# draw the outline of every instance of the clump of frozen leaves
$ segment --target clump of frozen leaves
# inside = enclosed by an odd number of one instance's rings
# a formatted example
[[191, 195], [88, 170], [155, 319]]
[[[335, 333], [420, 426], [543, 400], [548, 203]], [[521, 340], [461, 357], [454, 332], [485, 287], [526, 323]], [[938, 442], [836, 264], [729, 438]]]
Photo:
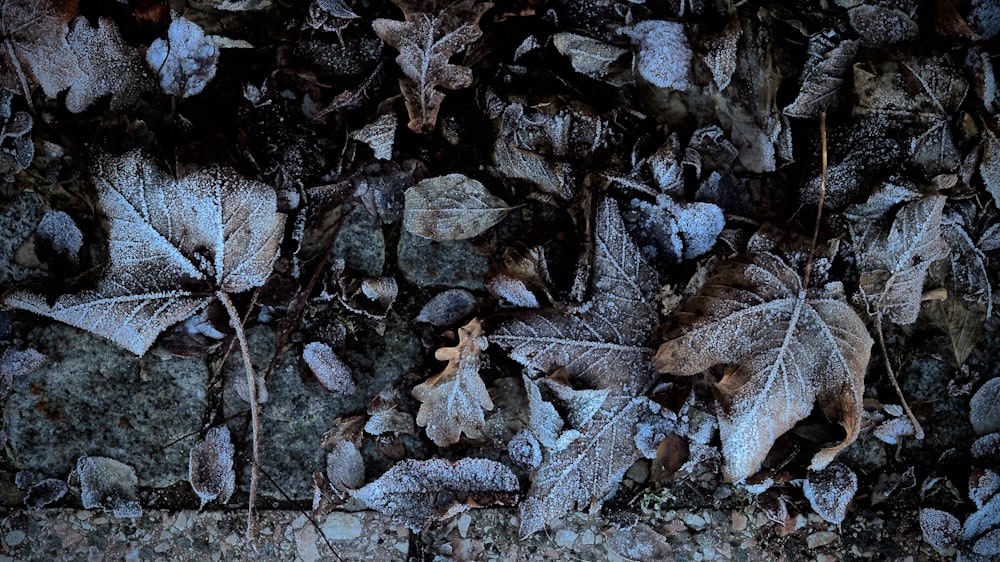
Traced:
[[235, 488], [234, 454], [236, 449], [231, 442], [229, 428], [225, 425], [208, 430], [204, 440], [200, 442], [191, 450], [189, 460], [189, 481], [193, 489], [200, 499], [202, 508], [209, 501], [217, 501], [221, 504], [227, 503]]
[[182, 98], [190, 97], [201, 92], [215, 75], [217, 62], [219, 55], [219, 48], [207, 38], [202, 28], [193, 22], [182, 17], [174, 17], [170, 24], [166, 39], [156, 39], [149, 47], [146, 53], [146, 61], [158, 77], [161, 88], [168, 94]]
[[847, 433], [843, 441], [814, 455], [811, 468], [818, 471], [827, 466], [837, 453], [852, 443], [859, 434], [865, 374], [873, 342], [860, 318], [848, 304], [838, 284], [807, 292], [795, 272], [771, 254], [752, 254], [721, 263], [697, 295], [681, 305], [671, 316], [675, 331], [659, 349], [654, 362], [659, 371], [690, 377], [716, 364], [736, 364], [740, 368], [729, 371], [716, 386], [722, 447], [726, 462], [722, 471], [728, 481], [740, 481], [755, 473], [776, 439], [810, 414], [815, 401], [830, 418], [839, 421]]
[[467, 67], [448, 63], [450, 58], [480, 37], [482, 33], [478, 26], [478, 20], [492, 4], [466, 0], [448, 3], [441, 9], [437, 9], [433, 0], [423, 3], [406, 0], [396, 0], [396, 4], [403, 10], [405, 21], [377, 19], [373, 22], [374, 31], [382, 40], [399, 51], [396, 61], [405, 76], [399, 80], [410, 118], [409, 128], [416, 132], [429, 132], [435, 128], [439, 109], [446, 95], [437, 88], [460, 89], [472, 84], [472, 71]]
[[[991, 560], [1000, 554], [1000, 475], [997, 471], [997, 463], [1000, 458], [1000, 433], [994, 432], [984, 433], [996, 428], [999, 417], [995, 407], [1000, 379], [994, 378], [982, 386], [970, 402], [970, 420], [980, 437], [971, 445], [972, 466], [968, 483], [968, 495], [976, 510], [962, 522], [949, 511], [933, 508], [922, 508], [920, 512], [920, 525], [926, 540], [940, 549], [957, 548], [959, 560], [974, 562]], [[924, 492], [933, 487], [936, 479], [932, 478], [925, 483]]]
[[95, 456], [83, 456], [78, 459], [77, 465], [71, 480], [78, 478], [83, 508], [89, 509], [101, 509], [111, 512], [116, 518], [135, 518], [141, 516], [142, 508], [136, 498], [136, 489], [138, 485], [138, 477], [132, 467], [114, 459]]
[[435, 359], [449, 362], [444, 370], [413, 389], [412, 394], [421, 404], [416, 420], [418, 425], [426, 428], [427, 435], [439, 446], [446, 446], [457, 443], [463, 433], [473, 439], [482, 438], [485, 424], [484, 411], [492, 410], [494, 405], [479, 373], [482, 352], [488, 346], [479, 319], [474, 319], [458, 330], [459, 341], [457, 346], [437, 349]]
[[353, 497], [362, 501], [370, 508], [390, 516], [418, 532], [436, 522], [444, 520], [464, 511], [493, 504], [510, 505], [516, 502], [520, 489], [517, 477], [509, 468], [500, 463], [485, 459], [466, 458], [453, 463], [445, 459], [417, 460], [405, 460], [393, 466], [378, 479], [351, 493]]

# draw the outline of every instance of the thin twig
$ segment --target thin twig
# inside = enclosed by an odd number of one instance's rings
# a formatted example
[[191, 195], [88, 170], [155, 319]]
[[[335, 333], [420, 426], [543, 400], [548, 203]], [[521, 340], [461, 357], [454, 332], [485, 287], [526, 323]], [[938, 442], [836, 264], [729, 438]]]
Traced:
[[260, 417], [256, 379], [249, 353], [249, 349], [241, 320], [238, 312], [232, 303], [227, 293], [220, 290], [216, 295], [228, 312], [231, 325], [235, 331], [240, 346], [245, 368], [251, 416], [252, 444], [251, 482], [249, 491], [247, 525], [247, 536], [252, 539], [256, 537], [257, 530], [255, 510], [259, 478], [260, 450]]
[[880, 309], [875, 316], [875, 330], [881, 349], [885, 364], [886, 371], [890, 381], [896, 392], [900, 400], [902, 407], [914, 429], [914, 438], [919, 439], [924, 439], [924, 432], [920, 424], [911, 410], [905, 398], [896, 378], [888, 353], [884, 338], [881, 319], [883, 314]]
[[[318, 522], [307, 510], [300, 509], [299, 512], [307, 518], [307, 519], [319, 533], [322, 538], [333, 554], [338, 560], [343, 560], [336, 551], [334, 547]], [[294, 501], [274, 479], [268, 472], [261, 467], [261, 473], [278, 491], [286, 501], [292, 502]]]
[[819, 195], [814, 229], [810, 246], [809, 254], [803, 277], [803, 290], [807, 290], [809, 284], [815, 251], [817, 245], [823, 208], [825, 203], [826, 185], [827, 169], [828, 165], [827, 146], [826, 123], [826, 112], [821, 112], [820, 117], [821, 157], [821, 178]]

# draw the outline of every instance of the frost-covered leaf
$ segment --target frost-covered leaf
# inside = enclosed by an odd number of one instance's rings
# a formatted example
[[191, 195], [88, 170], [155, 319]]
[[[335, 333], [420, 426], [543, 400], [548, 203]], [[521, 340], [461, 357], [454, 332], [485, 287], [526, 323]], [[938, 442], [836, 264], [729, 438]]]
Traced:
[[46, 96], [54, 98], [62, 91], [85, 79], [75, 52], [67, 40], [68, 26], [77, 13], [77, 2], [63, 2], [55, 0], [3, 0], [0, 4], [0, 37], [4, 37], [3, 48], [4, 64], [0, 64], [0, 81], [8, 88], [18, 89], [30, 100], [32, 87], [41, 86]]
[[451, 325], [469, 316], [474, 312], [477, 302], [475, 295], [465, 289], [450, 289], [436, 295], [424, 305], [415, 319], [418, 322], [426, 322], [436, 326], [446, 326]]
[[848, 508], [858, 488], [858, 482], [856, 474], [846, 466], [838, 462], [833, 462], [821, 471], [811, 471], [804, 483], [803, 490], [813, 509], [825, 520], [834, 524], [839, 524], [843, 522]]
[[152, 82], [142, 63], [138, 50], [125, 42], [114, 22], [106, 18], [99, 18], [97, 27], [92, 27], [82, 15], [72, 22], [67, 39], [78, 59], [78, 63], [83, 75], [82, 79], [70, 85], [66, 98], [67, 109], [72, 112], [82, 112], [101, 96], [111, 95], [110, 105], [112, 109], [121, 110], [133, 105], [137, 102], [141, 93], [151, 88]]
[[635, 427], [644, 411], [648, 411], [649, 403], [647, 399], [617, 395], [608, 398], [604, 406], [581, 431], [581, 435], [565, 448], [557, 452], [550, 452], [532, 477], [532, 485], [520, 507], [520, 535], [524, 537], [542, 529], [551, 521], [563, 516], [572, 509], [587, 510], [594, 504], [599, 505], [613, 492], [629, 467], [642, 456], [634, 441]]
[[623, 33], [630, 37], [638, 49], [635, 64], [638, 74], [652, 85], [676, 90], [686, 90], [690, 85], [690, 78], [693, 53], [689, 45], [683, 25], [678, 22], [655, 20], [646, 20], [624, 29]]
[[29, 509], [39, 509], [60, 499], [65, 495], [68, 490], [68, 486], [64, 480], [52, 478], [48, 478], [30, 486], [24, 498], [24, 503]]
[[81, 503], [85, 509], [103, 509], [111, 512], [117, 518], [135, 518], [141, 516], [142, 508], [136, 499], [136, 491], [138, 480], [134, 469], [130, 466], [111, 458], [92, 456], [79, 457], [76, 467], [81, 489]]
[[737, 65], [738, 51], [737, 47], [742, 31], [737, 21], [733, 20], [720, 34], [706, 41], [707, 52], [704, 56], [704, 61], [712, 74], [713, 80], [720, 91], [725, 90], [730, 84]]
[[504, 304], [509, 306], [525, 308], [539, 308], [539, 303], [535, 295], [522, 280], [501, 273], [494, 276], [487, 282], [486, 287], [493, 296], [498, 299]]
[[908, 57], [897, 60], [888, 59], [866, 65], [854, 65], [854, 82], [856, 98], [855, 114], [875, 113], [906, 119], [937, 117], [951, 114], [957, 110], [965, 97], [969, 85], [960, 71], [948, 57]]
[[404, 11], [405, 21], [377, 19], [372, 24], [376, 34], [385, 42], [399, 51], [396, 61], [405, 76], [399, 80], [410, 118], [409, 129], [419, 133], [432, 131], [436, 125], [437, 115], [445, 95], [437, 88], [457, 89], [469, 86], [472, 82], [472, 72], [468, 67], [450, 64], [449, 59], [481, 36], [478, 21], [482, 14], [491, 7], [491, 3], [478, 3], [474, 0], [461, 0], [448, 4], [444, 9], [430, 13], [415, 10], [410, 1], [395, 0]]
[[423, 180], [406, 191], [403, 225], [410, 233], [437, 241], [467, 239], [476, 236], [501, 221], [510, 211], [511, 207], [488, 191], [482, 183], [461, 174], [450, 174]]
[[36, 233], [59, 255], [75, 263], [79, 260], [79, 252], [83, 244], [83, 234], [69, 215], [63, 211], [51, 210], [44, 215], [36, 228]]
[[189, 482], [201, 501], [201, 508], [209, 501], [217, 500], [219, 504], [225, 504], [231, 496], [235, 488], [234, 454], [236, 449], [230, 440], [230, 432], [226, 425], [208, 429], [204, 440], [200, 442], [191, 450], [189, 460]]
[[983, 152], [979, 167], [979, 174], [987, 190], [993, 197], [995, 204], [1000, 208], [1000, 139], [988, 128], [984, 130]]
[[552, 35], [552, 42], [559, 53], [569, 58], [571, 64], [576, 71], [589, 77], [599, 80], [603, 80], [617, 86], [622, 86], [627, 82], [611, 75], [614, 63], [623, 57], [629, 51], [589, 37], [572, 33], [565, 32]]
[[367, 144], [373, 151], [376, 159], [391, 160], [397, 124], [398, 122], [395, 113], [389, 112], [380, 116], [374, 121], [355, 131], [351, 131], [351, 138]]
[[986, 311], [982, 317], [983, 322], [992, 315], [992, 288], [988, 274], [986, 256], [973, 240], [966, 229], [965, 222], [959, 213], [945, 213], [941, 226], [942, 237], [949, 249], [947, 275], [943, 283], [950, 297], [960, 299], [970, 308], [980, 312]]
[[811, 412], [816, 401], [827, 416], [840, 422], [846, 431], [845, 440], [814, 455], [811, 468], [818, 471], [827, 465], [838, 452], [853, 442], [859, 434], [865, 374], [873, 342], [863, 323], [834, 285], [810, 294], [804, 291], [796, 273], [770, 254], [753, 254], [721, 263], [697, 295], [684, 302], [671, 318], [680, 331], [661, 345], [654, 361], [658, 371], [689, 377], [717, 364], [737, 364], [741, 367], [728, 373], [717, 385], [720, 433], [726, 463], [722, 471], [729, 481], [739, 481], [755, 473], [775, 440]]
[[357, 389], [351, 369], [337, 356], [329, 345], [319, 342], [311, 342], [304, 346], [302, 355], [304, 360], [319, 382], [328, 390], [337, 394], [350, 395], [355, 393]]
[[956, 367], [962, 367], [975, 348], [984, 329], [985, 319], [982, 311], [976, 311], [960, 299], [950, 297], [942, 301], [937, 300], [926, 303], [921, 309], [921, 315], [929, 321], [947, 336], [950, 349], [954, 358]]
[[521, 430], [509, 441], [507, 449], [512, 461], [518, 466], [524, 470], [530, 471], [536, 469], [541, 463], [543, 459], [540, 443], [531, 431]]
[[336, 490], [343, 492], [359, 488], [364, 484], [365, 462], [357, 446], [353, 441], [344, 439], [335, 443], [326, 457], [326, 475], [331, 485]]
[[909, 152], [913, 163], [923, 171], [926, 177], [932, 178], [940, 174], [956, 172], [961, 162], [961, 155], [956, 145], [948, 122], [944, 119], [932, 119], [931, 124], [927, 129], [911, 140]]
[[796, 99], [784, 109], [784, 114], [793, 117], [814, 117], [834, 107], [840, 93], [840, 89], [844, 82], [850, 78], [852, 65], [857, 52], [858, 42], [851, 40], [844, 40], [832, 47], [824, 36], [818, 35], [810, 40], [809, 47], [810, 55], [802, 75], [800, 91]]
[[0, 397], [6, 396], [12, 387], [14, 378], [29, 374], [38, 368], [47, 360], [47, 356], [32, 348], [22, 349], [17, 349], [13, 347], [5, 346], [0, 353]]
[[51, 306], [44, 296], [23, 290], [12, 292], [4, 304], [50, 317], [107, 338], [138, 355], [143, 354], [162, 331], [206, 306], [216, 292], [237, 293], [262, 285], [271, 273], [283, 232], [284, 215], [276, 212], [276, 197], [270, 186], [241, 178], [234, 171], [220, 167], [207, 168], [176, 180], [165, 173], [148, 157], [135, 150], [117, 158], [101, 157], [93, 173], [99, 194], [99, 206], [109, 220], [109, 262], [96, 289], [62, 296]]
[[415, 532], [469, 509], [488, 506], [495, 503], [512, 504], [520, 490], [518, 478], [509, 468], [500, 463], [484, 459], [466, 458], [453, 463], [443, 459], [417, 460], [405, 460], [395, 465], [379, 478], [350, 494], [372, 508], [405, 524]]
[[647, 346], [658, 316], [653, 297], [658, 287], [656, 273], [643, 259], [627, 232], [616, 204], [609, 198], [600, 204], [596, 218], [593, 269], [590, 301], [578, 310], [568, 313], [551, 309], [528, 313], [501, 324], [489, 338], [492, 342], [508, 350], [511, 358], [534, 370], [547, 373], [564, 366], [572, 377], [587, 382], [591, 387], [637, 391], [644, 389], [653, 379], [652, 369], [646, 369], [653, 350]]
[[898, 212], [888, 233], [877, 225], [867, 229], [856, 242], [859, 249], [858, 263], [861, 274], [861, 290], [871, 311], [899, 324], [910, 324], [916, 320], [920, 309], [920, 300], [927, 271], [933, 262], [946, 256], [948, 249], [941, 236], [942, 213], [946, 200], [945, 196], [932, 196], [921, 200], [905, 204]]
[[617, 528], [606, 539], [608, 547], [620, 556], [627, 560], [641, 561], [652, 560], [673, 560], [673, 548], [663, 535], [644, 523], [637, 522], [630, 526]]
[[980, 436], [1000, 431], [1000, 377], [995, 377], [983, 384], [970, 400], [970, 420], [976, 434]]
[[380, 320], [385, 318], [398, 296], [398, 285], [395, 278], [389, 276], [349, 280], [345, 277], [342, 281], [342, 292], [340, 300], [349, 310]]
[[919, 29], [917, 23], [912, 20], [908, 14], [899, 9], [871, 4], [865, 4], [852, 8], [848, 13], [850, 24], [861, 37], [864, 42], [872, 46], [884, 46], [914, 39], [919, 35]]
[[34, 144], [30, 133], [33, 125], [33, 119], [29, 113], [22, 111], [13, 111], [11, 105], [15, 95], [13, 91], [0, 87], [0, 181], [13, 181], [15, 175], [30, 165], [34, 157]]
[[166, 39], [156, 39], [147, 50], [146, 61], [158, 77], [162, 90], [168, 94], [182, 98], [191, 97], [201, 92], [214, 77], [219, 56], [219, 47], [207, 38], [202, 28], [195, 23], [183, 17], [175, 17], [170, 24]]
[[494, 406], [484, 383], [479, 375], [482, 351], [486, 348], [487, 342], [478, 319], [474, 319], [460, 329], [458, 346], [438, 349], [435, 354], [436, 360], [449, 362], [444, 370], [413, 389], [412, 394], [421, 404], [416, 420], [418, 425], [426, 428], [427, 435], [439, 446], [448, 446], [457, 443], [463, 433], [472, 438], [482, 438], [485, 425], [484, 411], [492, 410]]
[[655, 205], [638, 199], [631, 201], [625, 213], [625, 220], [631, 225], [645, 257], [652, 263], [676, 263], [698, 257], [710, 251], [725, 225], [725, 218], [722, 211], [717, 205], [710, 203], [677, 201], [667, 195], [660, 195]]
[[921, 529], [925, 539], [934, 546], [944, 549], [952, 547], [960, 540], [961, 532], [961, 523], [953, 514], [937, 509], [925, 508], [920, 510], [919, 516]]

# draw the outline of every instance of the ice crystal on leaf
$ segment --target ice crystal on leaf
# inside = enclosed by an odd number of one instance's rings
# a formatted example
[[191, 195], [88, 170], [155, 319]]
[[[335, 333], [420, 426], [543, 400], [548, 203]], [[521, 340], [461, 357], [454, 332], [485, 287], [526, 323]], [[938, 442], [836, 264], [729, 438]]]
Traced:
[[79, 457], [75, 471], [79, 479], [82, 505], [87, 509], [104, 509], [109, 511], [117, 518], [135, 518], [141, 516], [142, 509], [136, 498], [136, 489], [138, 485], [138, 479], [134, 468], [114, 459], [96, 456]]
[[375, 33], [384, 41], [399, 51], [396, 61], [405, 76], [399, 80], [410, 118], [409, 128], [416, 132], [429, 132], [435, 128], [438, 112], [445, 95], [438, 87], [455, 90], [472, 84], [471, 68], [448, 63], [450, 58], [482, 35], [477, 23], [483, 13], [491, 7], [491, 3], [477, 3], [473, 0], [458, 0], [439, 10], [426, 10], [408, 0], [394, 1], [404, 11], [405, 21], [377, 19], [372, 23]]
[[691, 72], [693, 53], [688, 43], [683, 25], [678, 22], [647, 20], [625, 29], [624, 33], [630, 37], [639, 49], [636, 59], [636, 67], [639, 75], [656, 87], [684, 90], [690, 86], [689, 76]]
[[201, 508], [209, 501], [217, 500], [221, 504], [226, 504], [235, 489], [235, 474], [233, 458], [236, 449], [230, 441], [230, 431], [225, 425], [208, 430], [204, 440], [191, 449], [189, 460], [189, 482], [201, 501]]
[[161, 332], [207, 305], [216, 294], [241, 292], [262, 285], [271, 272], [283, 231], [284, 215], [277, 213], [275, 192], [266, 185], [239, 177], [234, 171], [220, 167], [206, 168], [176, 180], [137, 150], [116, 158], [101, 157], [93, 173], [99, 194], [99, 204], [109, 223], [109, 262], [96, 289], [63, 295], [51, 306], [43, 295], [22, 290], [11, 293], [4, 302], [9, 306], [44, 315], [107, 338], [141, 356]]
[[721, 264], [695, 297], [689, 299], [671, 316], [679, 331], [659, 347], [654, 363], [660, 371], [689, 377], [717, 364], [740, 364], [717, 384], [720, 431], [725, 462], [723, 472], [728, 481], [740, 481], [755, 473], [775, 440], [809, 414], [817, 400], [826, 416], [838, 420], [848, 433], [843, 441], [814, 455], [811, 468], [818, 471], [827, 465], [839, 451], [854, 442], [860, 430], [864, 378], [873, 342], [862, 322], [835, 285], [807, 294], [795, 272], [771, 254], [753, 254]]
[[653, 380], [652, 370], [642, 367], [649, 364], [653, 350], [647, 346], [658, 318], [653, 298], [657, 288], [657, 274], [643, 259], [626, 230], [616, 203], [609, 199], [601, 203], [597, 214], [591, 300], [572, 314], [550, 309], [527, 313], [500, 325], [490, 337], [491, 341], [508, 350], [511, 357], [528, 368], [548, 373], [559, 367], [565, 367], [572, 378], [584, 381], [596, 388], [619, 389], [635, 392], [643, 390]]

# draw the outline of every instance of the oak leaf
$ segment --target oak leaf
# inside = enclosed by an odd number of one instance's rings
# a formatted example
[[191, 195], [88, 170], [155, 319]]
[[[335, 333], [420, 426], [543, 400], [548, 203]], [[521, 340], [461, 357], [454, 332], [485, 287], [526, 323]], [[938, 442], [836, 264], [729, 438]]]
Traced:
[[642, 258], [638, 249], [626, 230], [616, 203], [607, 198], [600, 206], [596, 218], [593, 271], [590, 301], [578, 309], [567, 313], [553, 309], [527, 313], [501, 324], [489, 338], [492, 342], [508, 350], [511, 358], [536, 371], [549, 372], [559, 367], [565, 367], [571, 377], [585, 381], [592, 387], [637, 392], [644, 390], [653, 378], [652, 369], [646, 368], [654, 351], [647, 345], [658, 317], [653, 298], [658, 286], [656, 273]]
[[728, 372], [716, 386], [722, 447], [725, 460], [723, 472], [728, 481], [739, 481], [755, 473], [777, 437], [808, 416], [817, 400], [826, 416], [840, 421], [847, 434], [842, 442], [815, 454], [810, 468], [820, 470], [857, 438], [860, 428], [864, 379], [873, 342], [860, 318], [847, 303], [836, 285], [817, 291], [805, 292], [796, 273], [771, 254], [753, 254], [721, 263], [696, 296], [687, 300], [671, 317], [680, 332], [661, 345], [654, 360], [657, 370], [688, 377], [720, 363], [740, 366]]
[[362, 501], [370, 508], [390, 516], [417, 531], [469, 509], [497, 503], [509, 505], [514, 501], [520, 490], [518, 479], [511, 469], [500, 463], [486, 459], [466, 458], [453, 463], [444, 459], [416, 460], [405, 460], [395, 465], [375, 481], [358, 490], [350, 492], [353, 497]]
[[51, 306], [44, 296], [24, 290], [15, 291], [4, 300], [6, 305], [44, 315], [107, 338], [138, 355], [143, 355], [161, 332], [207, 305], [215, 296], [237, 293], [262, 285], [271, 272], [283, 233], [284, 215], [276, 212], [276, 195], [268, 185], [240, 178], [234, 171], [220, 167], [207, 168], [176, 180], [137, 150], [116, 158], [102, 157], [93, 171], [101, 209], [107, 217], [109, 229], [109, 263], [95, 290], [63, 295]]
[[421, 404], [416, 420], [418, 425], [426, 428], [427, 435], [439, 446], [446, 446], [457, 443], [463, 433], [472, 438], [482, 438], [485, 425], [484, 410], [492, 410], [494, 406], [484, 383], [478, 373], [481, 362], [481, 354], [487, 345], [479, 319], [474, 319], [460, 329], [458, 346], [438, 349], [435, 355], [436, 359], [449, 362], [444, 370], [413, 389], [412, 394]]
[[490, 2], [478, 3], [474, 0], [459, 0], [434, 13], [419, 11], [406, 0], [394, 0], [404, 12], [405, 20], [376, 19], [373, 23], [374, 31], [382, 40], [399, 51], [396, 61], [404, 74], [400, 84], [410, 118], [409, 129], [419, 133], [432, 131], [435, 127], [438, 113], [445, 94], [437, 88], [457, 89], [468, 87], [472, 82], [472, 71], [467, 67], [448, 63], [449, 59], [481, 36], [478, 21], [482, 14], [492, 6]]
[[928, 269], [933, 262], [946, 256], [949, 251], [941, 233], [942, 213], [946, 200], [945, 196], [933, 196], [906, 204], [898, 212], [888, 232], [878, 224], [872, 225], [857, 239], [859, 249], [858, 266], [861, 271], [860, 288], [871, 311], [899, 324], [909, 324], [915, 321], [919, 313], [924, 281]]

